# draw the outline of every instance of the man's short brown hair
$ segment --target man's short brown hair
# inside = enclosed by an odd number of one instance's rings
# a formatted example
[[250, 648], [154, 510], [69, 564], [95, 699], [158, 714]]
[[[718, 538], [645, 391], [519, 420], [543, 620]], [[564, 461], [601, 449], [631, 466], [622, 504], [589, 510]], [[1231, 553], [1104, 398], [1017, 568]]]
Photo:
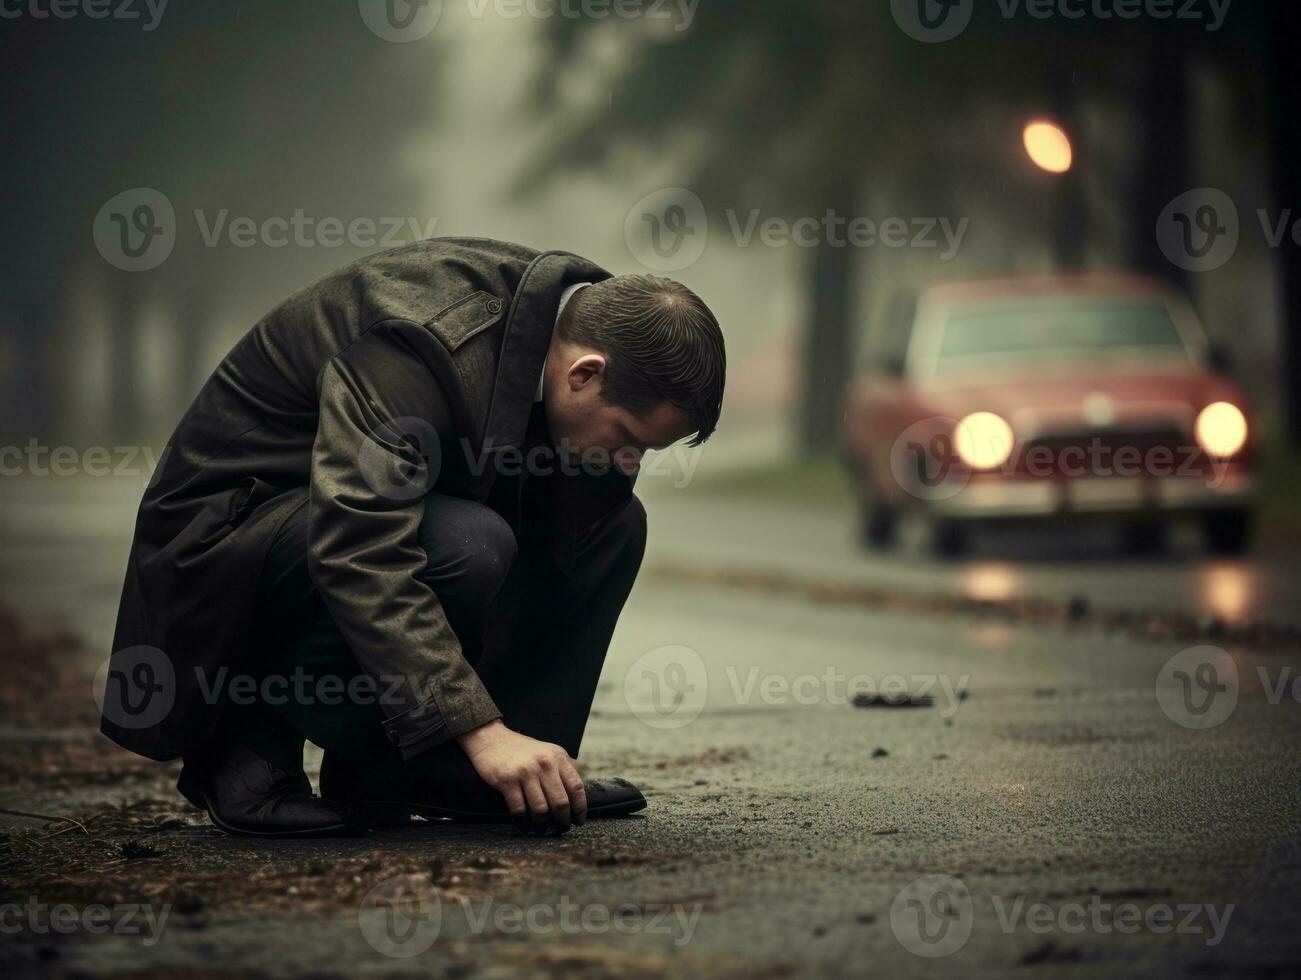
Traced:
[[562, 339], [597, 349], [608, 359], [601, 394], [608, 401], [638, 414], [666, 400], [686, 413], [696, 428], [690, 445], [700, 445], [714, 432], [721, 412], [726, 370], [725, 344], [716, 318], [695, 292], [675, 281], [650, 275], [620, 275], [579, 290], [567, 305], [558, 326]]

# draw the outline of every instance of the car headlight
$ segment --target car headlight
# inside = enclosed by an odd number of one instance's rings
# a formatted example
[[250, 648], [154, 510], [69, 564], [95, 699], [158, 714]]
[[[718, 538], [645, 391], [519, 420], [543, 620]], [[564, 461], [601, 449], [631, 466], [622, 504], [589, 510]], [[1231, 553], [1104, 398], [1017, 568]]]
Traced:
[[1240, 409], [1228, 402], [1216, 402], [1205, 407], [1196, 418], [1195, 433], [1198, 442], [1207, 453], [1220, 458], [1228, 458], [1239, 452], [1247, 441], [1247, 423], [1244, 415]]
[[1010, 457], [1013, 449], [1014, 437], [1011, 427], [1003, 418], [991, 412], [978, 412], [965, 417], [958, 423], [954, 435], [954, 449], [960, 459], [974, 469], [990, 469], [1000, 466]]

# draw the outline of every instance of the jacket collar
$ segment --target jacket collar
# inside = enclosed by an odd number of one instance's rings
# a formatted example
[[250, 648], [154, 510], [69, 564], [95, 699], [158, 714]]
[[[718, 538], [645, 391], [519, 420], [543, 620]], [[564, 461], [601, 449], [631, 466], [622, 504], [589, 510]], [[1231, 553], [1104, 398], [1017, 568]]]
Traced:
[[505, 327], [483, 444], [484, 452], [496, 452], [520, 446], [524, 440], [539, 376], [543, 368], [562, 295], [569, 286], [581, 282], [595, 282], [610, 278], [610, 273], [585, 259], [567, 252], [544, 252], [533, 259], [523, 273], [514, 294]]

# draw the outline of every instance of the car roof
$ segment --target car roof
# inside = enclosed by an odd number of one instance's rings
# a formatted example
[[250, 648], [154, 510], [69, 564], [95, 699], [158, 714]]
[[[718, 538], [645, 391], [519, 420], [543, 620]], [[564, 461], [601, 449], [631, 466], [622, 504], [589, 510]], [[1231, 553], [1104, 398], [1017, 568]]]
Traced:
[[923, 295], [927, 301], [946, 306], [1014, 300], [1031, 300], [1058, 296], [1143, 298], [1164, 301], [1171, 299], [1172, 290], [1168, 285], [1153, 277], [1119, 272], [1089, 272], [1016, 276], [935, 284], [925, 288]]

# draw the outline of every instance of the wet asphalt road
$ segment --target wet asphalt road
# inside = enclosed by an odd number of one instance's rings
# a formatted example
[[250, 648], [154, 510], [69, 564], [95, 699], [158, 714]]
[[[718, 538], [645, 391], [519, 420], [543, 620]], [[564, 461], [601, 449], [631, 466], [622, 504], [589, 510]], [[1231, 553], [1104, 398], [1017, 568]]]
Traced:
[[[64, 965], [102, 972], [141, 966], [255, 968], [288, 973], [482, 975], [881, 976], [910, 975], [1292, 975], [1301, 965], [1295, 906], [1301, 891], [1301, 775], [1295, 652], [1227, 649], [1218, 660], [1175, 643], [1143, 641], [1081, 629], [809, 603], [745, 589], [676, 584], [654, 568], [690, 559], [709, 567], [760, 567], [924, 590], [1032, 590], [1031, 594], [1085, 593], [1099, 606], [1130, 602], [1199, 610], [1218, 594], [1224, 615], [1295, 617], [1297, 582], [1282, 563], [1169, 560], [1134, 566], [1106, 557], [1006, 557], [944, 567], [912, 553], [891, 559], [864, 559], [847, 536], [853, 516], [690, 497], [686, 493], [650, 496], [652, 548], [611, 650], [582, 757], [593, 774], [623, 774], [644, 787], [652, 804], [643, 817], [588, 825], [558, 843], [465, 828], [384, 832], [394, 847], [433, 848], [449, 857], [487, 851], [555, 862], [555, 871], [495, 893], [487, 925], [476, 919], [483, 907], [443, 898], [432, 939], [427, 915], [392, 913], [377, 941], [375, 910], [322, 922], [289, 915], [214, 915], [202, 930], [170, 928], [154, 948], [115, 936], [70, 946]], [[3, 512], [0, 593], [30, 616], [58, 616], [93, 639], [110, 627], [132, 494], [94, 490], [100, 511], [86, 508], [86, 490], [70, 487], [11, 492]], [[914, 708], [853, 707], [851, 693], [866, 690], [933, 698]], [[299, 846], [319, 860], [363, 844]], [[533, 916], [532, 926], [514, 928], [514, 912]]]

